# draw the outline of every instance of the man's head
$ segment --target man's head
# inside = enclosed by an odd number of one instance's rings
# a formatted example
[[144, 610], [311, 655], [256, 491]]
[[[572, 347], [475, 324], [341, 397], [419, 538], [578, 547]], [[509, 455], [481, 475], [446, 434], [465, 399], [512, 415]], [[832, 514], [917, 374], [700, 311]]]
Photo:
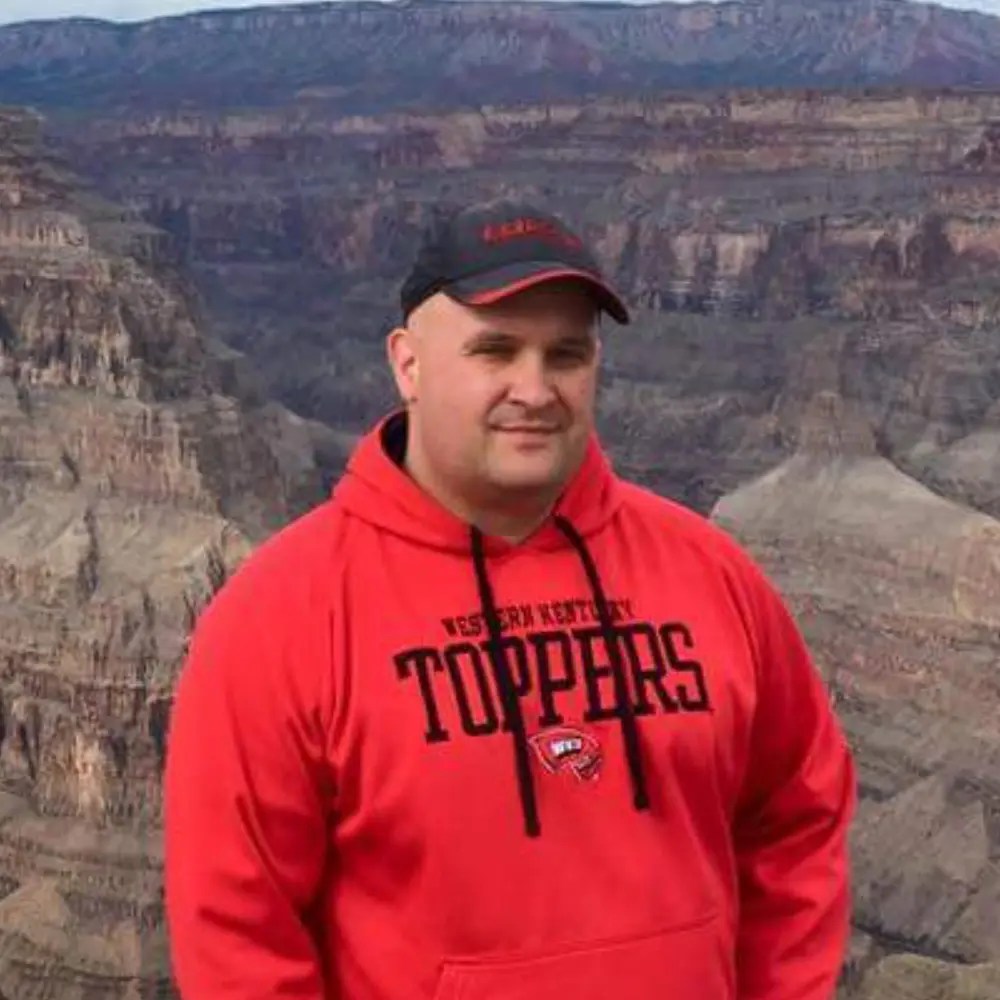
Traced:
[[404, 322], [388, 336], [388, 353], [397, 385], [409, 411], [408, 467], [419, 481], [451, 506], [470, 511], [530, 512], [553, 502], [582, 460], [593, 424], [599, 350], [597, 327], [602, 310], [627, 323], [627, 311], [578, 237], [555, 217], [518, 203], [496, 203], [471, 209], [441, 221], [429, 231], [401, 295]]

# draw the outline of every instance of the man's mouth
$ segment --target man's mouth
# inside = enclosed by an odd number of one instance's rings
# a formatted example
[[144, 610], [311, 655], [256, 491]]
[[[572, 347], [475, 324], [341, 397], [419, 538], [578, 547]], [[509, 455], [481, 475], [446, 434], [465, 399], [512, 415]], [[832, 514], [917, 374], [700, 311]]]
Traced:
[[492, 429], [505, 433], [513, 433], [535, 435], [549, 435], [557, 433], [561, 429], [557, 426], [549, 425], [527, 425], [520, 424], [516, 425], [498, 425]]

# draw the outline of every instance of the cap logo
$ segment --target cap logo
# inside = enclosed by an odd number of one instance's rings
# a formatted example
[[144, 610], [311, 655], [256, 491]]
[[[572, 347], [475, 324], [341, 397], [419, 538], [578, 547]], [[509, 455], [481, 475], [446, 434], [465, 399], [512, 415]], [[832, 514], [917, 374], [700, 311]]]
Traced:
[[581, 249], [583, 244], [580, 239], [560, 229], [549, 221], [530, 217], [520, 217], [501, 223], [491, 223], [484, 226], [480, 233], [482, 241], [491, 245], [503, 244], [518, 238], [533, 238], [545, 240], [575, 250]]

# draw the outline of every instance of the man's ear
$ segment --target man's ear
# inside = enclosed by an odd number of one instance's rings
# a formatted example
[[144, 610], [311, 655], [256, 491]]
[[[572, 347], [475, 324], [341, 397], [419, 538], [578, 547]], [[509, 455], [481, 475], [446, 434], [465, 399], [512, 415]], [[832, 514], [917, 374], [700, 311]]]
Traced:
[[417, 397], [419, 368], [414, 332], [406, 327], [399, 326], [394, 328], [387, 336], [386, 343], [387, 356], [399, 394], [404, 402], [408, 404], [414, 402]]

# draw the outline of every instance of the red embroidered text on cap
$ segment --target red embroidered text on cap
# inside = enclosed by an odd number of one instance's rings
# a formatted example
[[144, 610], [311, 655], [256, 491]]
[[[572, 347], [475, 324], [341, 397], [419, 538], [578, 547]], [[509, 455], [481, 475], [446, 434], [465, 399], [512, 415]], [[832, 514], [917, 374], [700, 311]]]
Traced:
[[484, 226], [481, 231], [481, 237], [484, 242], [491, 244], [500, 244], [519, 238], [530, 237], [548, 240], [576, 249], [582, 247], [582, 240], [559, 229], [549, 221], [523, 217], [500, 223], [491, 223]]

